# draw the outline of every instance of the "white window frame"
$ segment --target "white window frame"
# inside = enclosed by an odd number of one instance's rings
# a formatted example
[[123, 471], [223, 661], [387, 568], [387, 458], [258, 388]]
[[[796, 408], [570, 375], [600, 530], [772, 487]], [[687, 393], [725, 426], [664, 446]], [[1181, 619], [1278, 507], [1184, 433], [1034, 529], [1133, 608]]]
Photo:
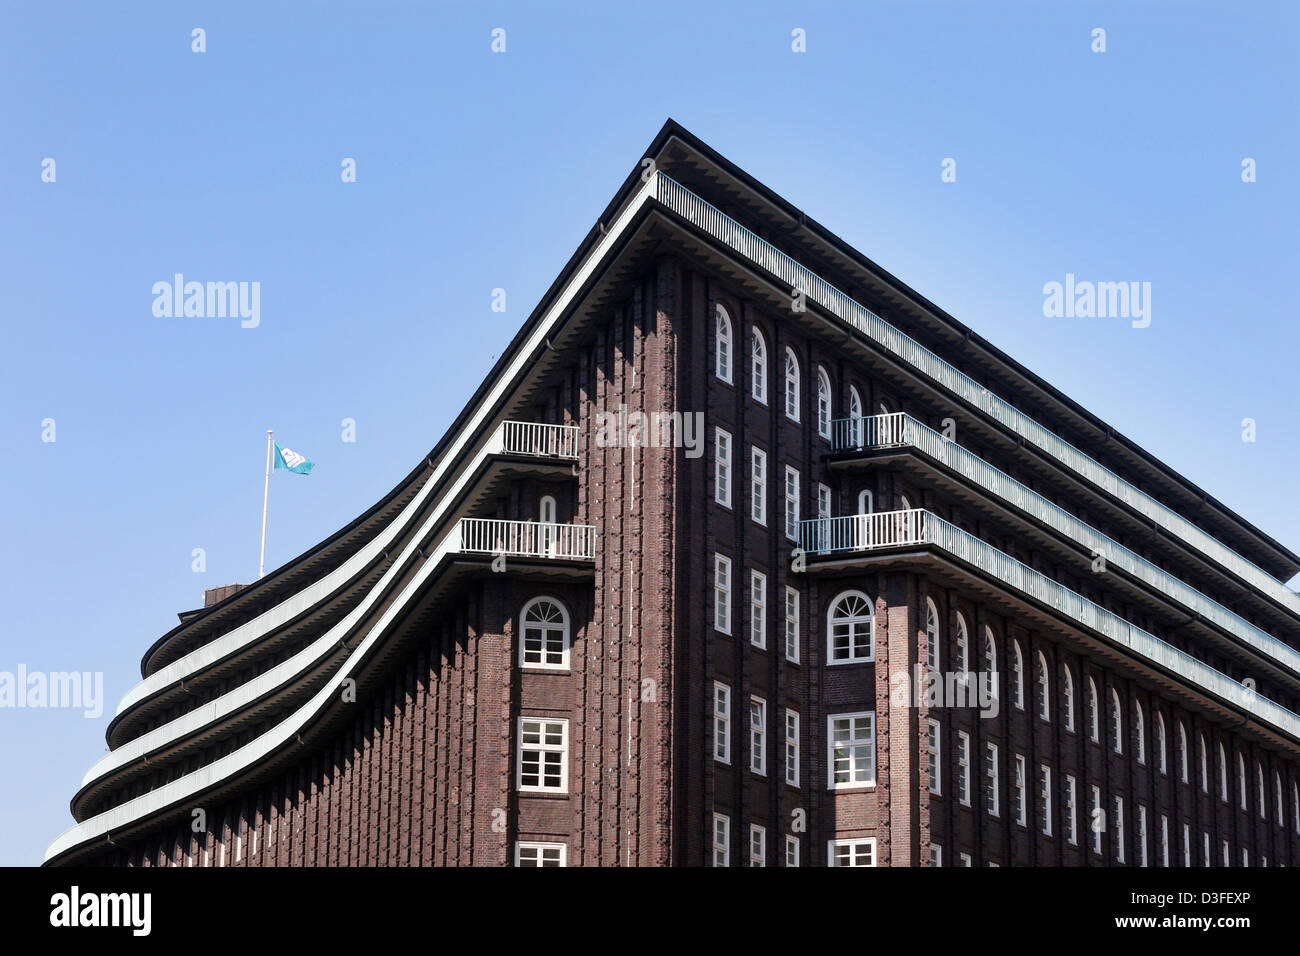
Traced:
[[1177, 725], [1179, 737], [1179, 752], [1180, 764], [1179, 771], [1181, 784], [1188, 784], [1190, 780], [1188, 739], [1185, 725], [1182, 720], [1178, 720]]
[[1041, 830], [1043, 834], [1050, 837], [1053, 831], [1051, 785], [1051, 767], [1046, 764], [1040, 764], [1039, 785], [1039, 790], [1041, 817]]
[[1000, 818], [1000, 784], [999, 749], [998, 745], [992, 742], [986, 742], [985, 753], [985, 801], [989, 817]]
[[731, 599], [732, 563], [730, 558], [715, 552], [714, 585], [714, 628], [724, 634], [730, 635], [732, 631], [731, 623]]
[[[827, 748], [827, 789], [834, 790], [870, 789], [876, 786], [876, 727], [874, 710], [828, 714], [826, 720]], [[836, 782], [837, 753], [840, 749], [853, 751], [848, 758], [849, 780]], [[849, 736], [842, 738], [849, 746], [836, 748], [836, 723], [848, 724]], [[861, 736], [860, 727], [865, 722], [866, 734]], [[864, 775], [861, 779], [855, 779], [860, 772]], [[864, 755], [857, 754], [859, 750], [864, 751]]]
[[827, 440], [831, 440], [832, 400], [832, 391], [829, 376], [823, 367], [819, 365], [817, 369], [817, 428], [819, 436]]
[[[570, 654], [572, 638], [571, 622], [568, 611], [563, 602], [549, 595], [541, 595], [527, 601], [519, 613], [518, 663], [521, 669], [534, 670], [552, 670], [563, 671], [570, 669]], [[551, 625], [549, 620], [529, 622], [527, 617], [531, 611], [543, 604], [550, 604], [559, 611], [561, 623], [558, 627]], [[540, 660], [528, 661], [528, 631], [541, 631]], [[546, 659], [554, 653], [550, 646], [552, 632], [560, 631], [561, 650], [559, 662], [550, 662]]]
[[1089, 723], [1090, 739], [1093, 743], [1100, 744], [1100, 704], [1098, 692], [1094, 678], [1090, 674], [1087, 678], [1089, 689]]
[[717, 867], [730, 867], [730, 817], [725, 814], [714, 812], [711, 834], [712, 858], [712, 866]]
[[1167, 869], [1170, 865], [1169, 828], [1169, 819], [1167, 814], [1161, 814], [1161, 866]]
[[[857, 839], [833, 839], [828, 841], [827, 848], [827, 867], [845, 866], [854, 867], [876, 867], [876, 838], [859, 838]], [[841, 849], [848, 850], [849, 863], [837, 863], [837, 851]], [[863, 850], [871, 862], [859, 863], [858, 859]]]
[[757, 324], [751, 324], [751, 394], [754, 400], [765, 406], [768, 402], [768, 355], [765, 337]]
[[[827, 609], [826, 642], [826, 660], [828, 666], [874, 662], [875, 631], [876, 619], [874, 604], [868, 595], [861, 591], [850, 589], [837, 594]], [[864, 602], [868, 612], [836, 617], [836, 609], [849, 598], [857, 598]], [[847, 627], [848, 642], [847, 646], [848, 656], [838, 656], [835, 644], [835, 633], [837, 624]], [[865, 651], [860, 653], [858, 647], [858, 629], [864, 622], [867, 627]]]
[[767, 524], [766, 517], [767, 453], [756, 446], [751, 446], [751, 520], [765, 528]]
[[799, 663], [800, 657], [800, 594], [796, 588], [788, 586], [785, 589], [785, 655], [787, 660], [793, 663]]
[[1103, 853], [1104, 811], [1102, 804], [1102, 794], [1099, 786], [1093, 785], [1089, 788], [1091, 795], [1089, 821], [1089, 828], [1092, 834], [1091, 844], [1093, 853], [1100, 855]]
[[1077, 815], [1077, 780], [1073, 775], [1065, 774], [1065, 820], [1067, 843], [1072, 846], [1078, 846]]
[[940, 756], [942, 731], [939, 721], [933, 718], [927, 718], [927, 734], [926, 741], [927, 767], [929, 774], [928, 791], [934, 795], [942, 795], [942, 768]]
[[1076, 732], [1076, 722], [1075, 715], [1076, 705], [1073, 675], [1068, 663], [1062, 662], [1063, 685], [1062, 694], [1062, 700], [1065, 716], [1064, 725], [1066, 731], [1072, 733]]
[[749, 828], [749, 858], [748, 862], [750, 867], [766, 867], [766, 828], [760, 825], [751, 824]]
[[971, 741], [970, 733], [958, 730], [957, 761], [958, 774], [957, 779], [957, 794], [960, 805], [968, 807], [972, 805], [970, 791], [971, 781], [970, 777]]
[[785, 837], [785, 867], [800, 867], [800, 838], [794, 835], [788, 834]]
[[1124, 739], [1122, 705], [1118, 690], [1112, 687], [1112, 720], [1111, 724], [1112, 736], [1111, 743], [1113, 753], [1120, 755], [1124, 753], [1123, 746]]
[[1157, 747], [1157, 770], [1162, 775], [1167, 775], [1168, 771], [1167, 762], [1167, 748], [1166, 727], [1162, 712], [1157, 709], [1155, 712], [1156, 718], [1155, 734]]
[[1026, 758], [1017, 752], [1014, 756], [1014, 768], [1015, 820], [1018, 825], [1028, 827], [1027, 772]]
[[1120, 795], [1113, 795], [1113, 803], [1115, 823], [1114, 827], [1116, 842], [1115, 858], [1118, 863], [1125, 863], [1124, 830], [1124, 798]]
[[756, 695], [751, 695], [749, 703], [749, 770], [760, 776], [767, 776], [766, 746], [767, 729], [767, 703], [765, 699]]
[[956, 628], [955, 646], [957, 651], [956, 670], [963, 675], [970, 672], [969, 632], [964, 616], [959, 612], [955, 614]]
[[873, 512], [874, 508], [874, 494], [868, 489], [864, 489], [859, 492], [857, 514], [869, 514]]
[[719, 380], [733, 385], [733, 373], [734, 343], [733, 326], [728, 312], [721, 303], [715, 303], [715, 375]]
[[1023, 653], [1019, 641], [1013, 637], [1011, 641], [1012, 657], [1012, 675], [1013, 679], [1012, 688], [1012, 701], [1016, 709], [1024, 711], [1024, 668]]
[[1138, 852], [1139, 867], [1145, 867], [1149, 866], [1148, 850], [1147, 807], [1139, 803], [1138, 808], [1137, 837], [1139, 843]]
[[790, 420], [796, 423], [800, 422], [800, 382], [801, 376], [798, 358], [793, 349], [787, 345], [785, 352], [785, 359], [783, 371], [783, 403], [785, 416]]
[[[541, 867], [546, 865], [542, 862], [545, 851], [558, 851], [558, 862], [555, 866], [562, 867], [567, 867], [567, 844], [552, 842], [516, 841], [515, 845], [514, 862], [514, 867], [534, 866]], [[522, 862], [524, 851], [536, 851], [536, 863], [526, 864]]]
[[799, 470], [786, 464], [784, 471], [783, 501], [784, 505], [784, 529], [786, 537], [793, 541], [798, 541], [800, 507], [800, 490], [801, 478]]
[[731, 686], [715, 680], [713, 686], [712, 705], [713, 751], [714, 760], [727, 765], [731, 765], [731, 743], [730, 732], [731, 710]]
[[767, 578], [765, 574], [759, 571], [751, 569], [750, 584], [750, 644], [759, 649], [766, 649], [767, 622], [766, 618], [767, 600]]
[[714, 451], [715, 463], [715, 502], [730, 509], [732, 505], [731, 480], [732, 474], [732, 452], [733, 442], [731, 432], [715, 425], [715, 447]]
[[784, 739], [784, 780], [787, 785], [798, 788], [800, 784], [800, 747], [799, 743], [800, 723], [800, 717], [799, 712], [790, 708], [785, 708]]
[[926, 635], [926, 667], [932, 671], [938, 671], [940, 667], [940, 632], [938, 611], [932, 599], [928, 597], [925, 599], [926, 619], [925, 629]]
[[1050, 674], [1046, 657], [1041, 649], [1036, 654], [1039, 671], [1038, 683], [1039, 699], [1038, 715], [1041, 721], [1050, 723], [1051, 715]]
[[1139, 765], [1145, 765], [1147, 761], [1145, 727], [1145, 712], [1140, 700], [1134, 700], [1134, 711], [1135, 715], [1134, 728], [1136, 739], [1136, 755]]
[[[548, 716], [532, 715], [521, 715], [517, 721], [516, 789], [522, 793], [568, 793], [569, 747], [568, 719]], [[560, 785], [551, 786], [541, 783], [534, 785], [524, 785], [525, 754], [535, 752], [541, 755], [538, 760], [538, 778], [543, 781], [547, 775], [543, 770], [547, 766], [545, 754], [556, 753], [560, 755], [559, 771]], [[526, 726], [529, 722], [541, 724], [540, 734], [542, 739], [537, 744], [525, 745]], [[552, 733], [547, 726], [559, 724], [561, 741], [558, 745], [548, 743], [545, 738]]]

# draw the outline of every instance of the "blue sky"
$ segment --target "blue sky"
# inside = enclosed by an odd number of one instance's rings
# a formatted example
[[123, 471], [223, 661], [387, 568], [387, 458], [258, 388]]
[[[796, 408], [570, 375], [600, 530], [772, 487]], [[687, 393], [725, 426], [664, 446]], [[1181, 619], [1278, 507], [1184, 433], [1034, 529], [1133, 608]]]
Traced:
[[[1297, 72], [1300, 18], [1289, 5], [864, 3], [446, 4], [90, 3], [8, 3], [0, 17], [0, 281], [5, 298], [0, 362], [0, 670], [103, 671], [106, 703], [98, 720], [67, 710], [0, 710], [0, 864], [34, 864], [71, 819], [66, 806], [86, 768], [104, 752], [103, 730], [149, 645], [212, 587], [256, 577], [266, 429], [318, 463], [312, 476], [273, 475], [266, 563], [274, 568], [345, 524], [386, 492], [433, 446], [669, 115], [892, 272], [1284, 543], [1300, 550], [1300, 519], [1294, 505], [1300, 426], [1296, 416]], [[1044, 318], [1042, 286], [1072, 273], [1083, 279], [1152, 283], [1150, 328], [1115, 319]], [[179, 272], [193, 279], [261, 282], [261, 320], [155, 318], [151, 286]], [[358, 182], [341, 183], [340, 162], [355, 158]], [[1241, 182], [1242, 158], [1256, 159], [1258, 182]], [[956, 159], [957, 182], [940, 182], [940, 162]], [[506, 53], [489, 51], [494, 27], [506, 29]], [[206, 53], [191, 52], [192, 28], [206, 29]], [[1106, 53], [1089, 50], [1094, 27], [1106, 29]], [[492, 289], [506, 289], [506, 313], [490, 311]], [[806, 30], [807, 53], [791, 52], [792, 29]], [[1245, 417], [1257, 420], [1257, 442], [1240, 440]], [[356, 420], [356, 442], [342, 442], [342, 419]], [[41, 182], [44, 158], [55, 159], [56, 182]], [[193, 549], [205, 549], [206, 573], [192, 571]], [[56, 442], [41, 441], [44, 419], [54, 418]]]

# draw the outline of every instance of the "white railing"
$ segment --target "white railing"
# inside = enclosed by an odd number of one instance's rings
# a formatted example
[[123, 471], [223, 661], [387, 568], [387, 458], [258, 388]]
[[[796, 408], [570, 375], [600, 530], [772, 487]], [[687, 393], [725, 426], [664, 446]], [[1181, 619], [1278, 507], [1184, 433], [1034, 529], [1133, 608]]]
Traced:
[[1300, 615], [1300, 595], [1174, 511], [1124, 480], [992, 392], [763, 239], [663, 173], [655, 173], [655, 196], [664, 206], [770, 273], [792, 290], [798, 290], [825, 309], [931, 379], [1023, 437], [1101, 489], [1138, 511], [1253, 585], [1295, 613]]
[[832, 447], [836, 452], [894, 447], [905, 443], [905, 413], [889, 413], [889, 414], [832, 420]]
[[925, 543], [924, 531], [925, 511], [921, 509], [869, 513], [836, 517], [824, 517], [799, 521], [798, 546], [809, 553], [825, 553], [902, 546]]
[[459, 542], [457, 550], [462, 553], [584, 560], [595, 560], [595, 526], [510, 520], [462, 518], [459, 523]]
[[578, 456], [578, 427], [508, 420], [502, 422], [496, 439], [501, 453], [544, 457], [553, 457], [577, 460]]
[[[1167, 670], [1300, 740], [1300, 716], [1093, 602], [923, 508], [842, 518], [822, 518], [801, 522], [800, 546], [812, 553], [838, 553], [877, 549], [924, 542], [951, 554], [1091, 630], [1101, 634]], [[816, 528], [820, 523], [826, 525], [825, 540]], [[840, 533], [834, 531], [835, 526], [850, 529]]]
[[[916, 448], [1016, 508], [1076, 541], [1090, 552], [1163, 593], [1300, 676], [1300, 652], [1240, 616], [1198, 590], [1089, 525], [1036, 492], [997, 469], [972, 452], [904, 412], [860, 418], [863, 442], [842, 447], [846, 450], [907, 446]], [[856, 437], [848, 432], [846, 441]]]

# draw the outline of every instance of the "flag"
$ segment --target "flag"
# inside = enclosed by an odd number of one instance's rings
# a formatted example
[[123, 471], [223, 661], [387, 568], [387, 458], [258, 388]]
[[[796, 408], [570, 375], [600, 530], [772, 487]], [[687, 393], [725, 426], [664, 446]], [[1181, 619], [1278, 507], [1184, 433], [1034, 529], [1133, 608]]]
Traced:
[[283, 446], [279, 441], [274, 442], [275, 458], [274, 469], [287, 469], [293, 473], [305, 475], [309, 474], [314, 466], [314, 463], [303, 456]]

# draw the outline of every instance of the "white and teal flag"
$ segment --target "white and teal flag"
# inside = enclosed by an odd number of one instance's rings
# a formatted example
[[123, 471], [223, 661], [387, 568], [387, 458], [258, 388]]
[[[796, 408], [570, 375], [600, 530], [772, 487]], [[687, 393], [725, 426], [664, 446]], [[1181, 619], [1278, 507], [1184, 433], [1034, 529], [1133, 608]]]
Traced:
[[274, 469], [287, 469], [292, 473], [305, 475], [309, 474], [314, 466], [314, 462], [284, 446], [277, 440], [274, 444]]

